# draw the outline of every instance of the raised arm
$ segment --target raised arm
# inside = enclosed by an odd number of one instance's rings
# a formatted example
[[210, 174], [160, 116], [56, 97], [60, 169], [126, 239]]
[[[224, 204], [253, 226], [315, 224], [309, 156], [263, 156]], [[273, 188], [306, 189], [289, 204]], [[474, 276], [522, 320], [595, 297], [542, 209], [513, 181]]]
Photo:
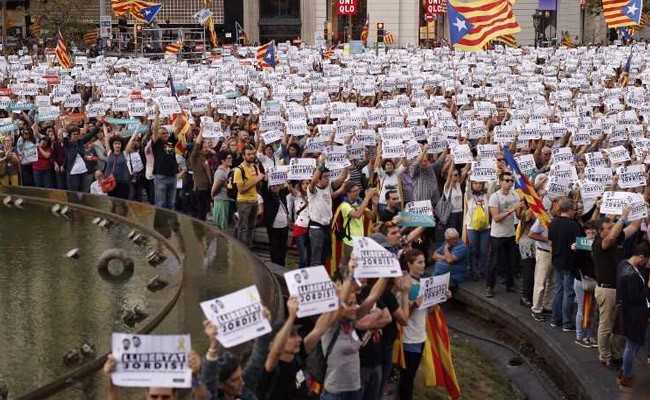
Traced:
[[266, 371], [269, 372], [273, 371], [277, 365], [286, 343], [291, 333], [296, 319], [298, 307], [298, 300], [294, 297], [290, 297], [287, 301], [288, 316], [282, 327], [278, 332], [272, 342], [264, 366]]

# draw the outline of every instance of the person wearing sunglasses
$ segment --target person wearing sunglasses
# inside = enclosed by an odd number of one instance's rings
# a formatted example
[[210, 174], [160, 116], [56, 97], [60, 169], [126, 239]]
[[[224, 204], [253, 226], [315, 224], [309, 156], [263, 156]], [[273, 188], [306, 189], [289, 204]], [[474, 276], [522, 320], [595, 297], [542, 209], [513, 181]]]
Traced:
[[491, 195], [489, 199], [489, 209], [491, 217], [491, 229], [490, 233], [491, 251], [490, 263], [488, 267], [486, 297], [493, 297], [496, 283], [497, 267], [501, 265], [505, 279], [506, 290], [510, 292], [514, 291], [513, 269], [515, 262], [515, 217], [519, 213], [521, 206], [518, 196], [512, 191], [513, 183], [513, 175], [507, 171], [501, 173], [499, 178], [500, 184], [500, 189]]

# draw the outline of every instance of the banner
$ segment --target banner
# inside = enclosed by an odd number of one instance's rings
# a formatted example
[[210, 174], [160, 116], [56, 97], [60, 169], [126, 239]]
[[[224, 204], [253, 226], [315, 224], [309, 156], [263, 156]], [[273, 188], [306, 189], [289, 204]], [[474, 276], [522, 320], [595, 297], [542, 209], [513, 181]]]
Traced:
[[632, 165], [625, 167], [618, 167], [616, 173], [618, 177], [618, 186], [625, 189], [641, 187], [646, 185], [646, 180], [645, 165], [640, 165]]
[[143, 335], [119, 333], [113, 333], [111, 352], [116, 361], [115, 371], [111, 375], [111, 380], [114, 385], [126, 387], [156, 387], [179, 388], [191, 388], [192, 384], [191, 370], [189, 364], [189, 354], [192, 350], [191, 346], [190, 335]]
[[217, 339], [224, 347], [229, 348], [256, 338], [271, 332], [271, 327], [269, 322], [262, 313], [263, 308], [261, 302], [259, 293], [255, 285], [248, 287], [227, 295], [214, 299], [200, 303], [202, 309], [208, 320], [217, 326], [218, 330]]
[[333, 311], [338, 309], [339, 303], [335, 286], [328, 274], [324, 266], [315, 266], [306, 268], [298, 269], [285, 273], [284, 275], [288, 290], [290, 295], [298, 298], [299, 306], [297, 316], [301, 318]]
[[371, 238], [367, 237], [353, 238], [353, 245], [352, 258], [356, 260], [357, 266], [354, 271], [354, 277], [358, 279], [363, 278], [400, 277], [403, 275], [401, 269], [400, 264], [395, 254], [392, 253], [384, 248]]

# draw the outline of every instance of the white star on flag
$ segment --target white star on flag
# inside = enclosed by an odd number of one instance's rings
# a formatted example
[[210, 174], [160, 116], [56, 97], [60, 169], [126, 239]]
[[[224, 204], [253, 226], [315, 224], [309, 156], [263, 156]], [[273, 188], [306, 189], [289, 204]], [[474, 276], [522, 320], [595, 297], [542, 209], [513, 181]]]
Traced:
[[635, 15], [637, 10], [638, 10], [637, 6], [634, 4], [627, 8], [629, 16], [630, 15]]
[[460, 32], [463, 30], [467, 29], [467, 27], [465, 21], [460, 19], [461, 18], [456, 18], [456, 22], [453, 25], [457, 27], [458, 31]]

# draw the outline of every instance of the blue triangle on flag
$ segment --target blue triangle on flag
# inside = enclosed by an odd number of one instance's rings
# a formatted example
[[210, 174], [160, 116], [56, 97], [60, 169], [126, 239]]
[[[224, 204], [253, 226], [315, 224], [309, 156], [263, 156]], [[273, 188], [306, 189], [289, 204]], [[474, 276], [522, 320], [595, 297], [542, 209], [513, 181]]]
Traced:
[[449, 31], [452, 44], [458, 43], [474, 26], [459, 12], [455, 8], [448, 4]]
[[151, 23], [158, 13], [160, 12], [161, 8], [161, 4], [156, 4], [149, 7], [142, 9], [141, 13], [143, 17], [146, 21], [147, 23]]

